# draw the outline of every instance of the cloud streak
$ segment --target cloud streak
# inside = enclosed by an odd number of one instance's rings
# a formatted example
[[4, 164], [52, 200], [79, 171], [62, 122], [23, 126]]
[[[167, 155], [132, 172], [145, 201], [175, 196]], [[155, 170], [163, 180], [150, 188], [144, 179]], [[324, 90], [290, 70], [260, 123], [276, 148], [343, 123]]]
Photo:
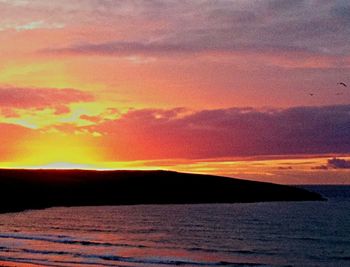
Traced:
[[163, 42], [137, 42], [115, 41], [117, 42], [112, 42], [92, 44], [86, 43], [87, 44], [75, 45], [67, 48], [57, 49], [48, 49], [43, 51], [45, 52], [75, 54], [107, 55], [125, 56], [130, 55], [150, 55], [167, 56], [183, 54], [215, 53], [236, 53], [240, 52], [255, 53], [268, 53], [272, 54], [275, 53], [290, 52], [302, 54], [311, 54], [314, 52], [306, 48], [295, 46], [280, 46], [271, 44], [269, 45], [260, 45], [239, 43], [223, 44], [218, 43], [214, 44], [190, 42], [179, 43]]

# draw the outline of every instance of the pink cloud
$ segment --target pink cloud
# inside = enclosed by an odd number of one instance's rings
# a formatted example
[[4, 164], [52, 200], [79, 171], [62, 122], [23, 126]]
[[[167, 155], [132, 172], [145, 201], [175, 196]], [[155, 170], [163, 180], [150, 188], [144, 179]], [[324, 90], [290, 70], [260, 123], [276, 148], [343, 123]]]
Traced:
[[102, 121], [104, 119], [100, 116], [92, 116], [84, 114], [85, 115], [81, 115], [80, 118], [80, 119], [88, 121], [94, 123], [98, 123]]
[[41, 88], [28, 88], [6, 87], [2, 87], [0, 90], [0, 107], [2, 115], [6, 117], [12, 117], [16, 116], [15, 109], [29, 109], [42, 110], [48, 108], [54, 109], [56, 115], [67, 113], [70, 111], [68, 105], [73, 103], [86, 102], [94, 101], [94, 97], [90, 94], [76, 89], [63, 89]]
[[55, 107], [55, 111], [54, 113], [55, 115], [59, 115], [66, 114], [70, 112], [70, 108], [64, 105], [59, 105]]

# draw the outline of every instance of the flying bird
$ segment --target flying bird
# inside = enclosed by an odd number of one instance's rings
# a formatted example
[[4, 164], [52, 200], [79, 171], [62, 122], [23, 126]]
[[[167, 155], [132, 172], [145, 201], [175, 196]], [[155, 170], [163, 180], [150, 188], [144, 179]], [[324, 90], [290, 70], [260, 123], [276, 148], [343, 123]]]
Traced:
[[348, 85], [343, 82], [339, 82], [338, 84], [343, 86], [346, 87], [348, 87], [346, 86]]
[[309, 93], [310, 96], [314, 96], [314, 93]]

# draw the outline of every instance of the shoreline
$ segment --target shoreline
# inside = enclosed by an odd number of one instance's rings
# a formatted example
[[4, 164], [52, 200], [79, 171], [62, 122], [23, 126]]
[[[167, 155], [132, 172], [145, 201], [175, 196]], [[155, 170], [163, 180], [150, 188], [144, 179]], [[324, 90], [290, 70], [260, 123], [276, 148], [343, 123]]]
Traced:
[[111, 204], [101, 205], [78, 205], [62, 206], [60, 205], [41, 208], [31, 208], [18, 210], [4, 211], [0, 211], [0, 215], [6, 214], [10, 214], [27, 212], [44, 210], [54, 208], [63, 208], [86, 207], [113, 207], [113, 206], [117, 207], [122, 206], [122, 207], [135, 206], [152, 206], [179, 205], [183, 206], [188, 205], [205, 205], [228, 204], [226, 205], [233, 204], [245, 204], [268, 203], [278, 203], [301, 202], [315, 202], [319, 201], [321, 202], [328, 201], [328, 199], [323, 197], [322, 199], [316, 200], [297, 200], [265, 201], [243, 202], [211, 202], [189, 203], [148, 203], [126, 204], [117, 204], [109, 205]]
[[32, 208], [17, 210], [10, 211], [6, 211], [4, 212], [0, 211], [0, 215], [5, 214], [18, 213], [43, 210], [54, 208], [62, 208], [85, 207], [104, 207], [117, 206], [115, 207], [121, 206], [125, 207], [132, 206], [151, 206], [178, 205], [205, 205], [228, 204], [226, 205], [233, 204], [243, 204], [266, 203], [278, 203], [299, 202], [303, 202], [328, 201], [328, 199], [322, 196], [322, 199], [316, 200], [291, 200], [269, 201], [262, 201], [240, 202], [207, 202], [185, 203], [147, 203], [125, 204], [118, 204], [108, 205], [110, 204], [102, 205], [75, 205], [61, 206], [63, 205], [52, 206], [40, 208]]

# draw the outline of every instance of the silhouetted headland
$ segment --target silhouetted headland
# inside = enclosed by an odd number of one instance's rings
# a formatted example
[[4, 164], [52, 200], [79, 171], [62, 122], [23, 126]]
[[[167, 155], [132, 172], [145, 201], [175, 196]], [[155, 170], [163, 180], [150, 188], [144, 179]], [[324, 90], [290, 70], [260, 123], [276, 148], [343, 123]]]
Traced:
[[77, 170], [14, 170], [2, 169], [0, 173], [0, 212], [12, 212], [30, 209], [37, 209], [58, 206], [88, 206], [111, 205], [156, 204], [214, 203], [256, 202], [269, 201], [301, 201], [324, 200], [319, 194], [296, 187], [215, 176], [182, 173], [167, 171], [99, 171]]

